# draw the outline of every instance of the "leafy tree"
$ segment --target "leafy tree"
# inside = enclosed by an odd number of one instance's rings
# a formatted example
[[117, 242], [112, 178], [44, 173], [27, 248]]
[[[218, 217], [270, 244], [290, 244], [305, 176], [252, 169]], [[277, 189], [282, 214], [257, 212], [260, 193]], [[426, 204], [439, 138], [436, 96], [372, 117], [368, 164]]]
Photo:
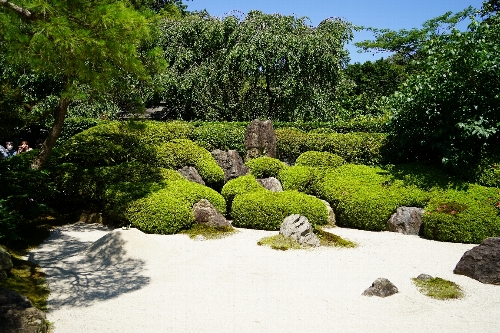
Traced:
[[490, 152], [500, 141], [500, 49], [498, 45], [500, 38], [500, 18], [498, 13], [493, 13], [486, 19], [482, 20], [473, 16], [467, 30], [463, 33], [453, 28], [449, 33], [436, 35], [421, 44], [419, 50], [421, 57], [418, 64], [422, 72], [413, 75], [392, 98], [392, 105], [395, 112], [390, 122], [394, 142], [399, 145], [404, 156], [439, 159], [457, 168], [465, 166]]
[[35, 0], [13, 1], [1, 0], [0, 5], [0, 44], [7, 63], [14, 67], [23, 68], [36, 74], [45, 75], [56, 80], [61, 88], [57, 95], [58, 100], [54, 112], [54, 123], [32, 166], [36, 169], [41, 168], [48, 157], [61, 131], [70, 103], [82, 96], [81, 86], [86, 85], [89, 92], [97, 94], [108, 89], [108, 84], [113, 78], [130, 76], [146, 78], [147, 74], [137, 50], [140, 41], [149, 36], [149, 27], [146, 18], [123, 1], [109, 0], [89, 1], [67, 0], [52, 0], [41, 2]]
[[169, 104], [176, 116], [186, 119], [206, 119], [247, 120], [260, 117], [284, 120], [322, 118], [328, 117], [327, 111], [337, 96], [338, 87], [344, 82], [342, 69], [348, 64], [348, 53], [342, 47], [352, 36], [351, 24], [337, 19], [326, 19], [316, 27], [309, 26], [304, 18], [276, 14], [270, 15], [257, 11], [252, 11], [242, 19], [232, 15], [221, 19], [202, 13], [189, 16], [182, 21], [164, 20], [162, 28], [162, 44], [169, 67], [162, 80], [165, 91], [163, 97]]
[[406, 80], [407, 76], [403, 66], [397, 64], [390, 58], [388, 59], [380, 59], [374, 62], [367, 61], [362, 64], [358, 63], [348, 65], [345, 71], [346, 77], [353, 82], [352, 88], [347, 90], [342, 99], [342, 107], [347, 110], [350, 118], [356, 115], [378, 115], [384, 111], [380, 104], [385, 102], [386, 98], [394, 93], [402, 83]]

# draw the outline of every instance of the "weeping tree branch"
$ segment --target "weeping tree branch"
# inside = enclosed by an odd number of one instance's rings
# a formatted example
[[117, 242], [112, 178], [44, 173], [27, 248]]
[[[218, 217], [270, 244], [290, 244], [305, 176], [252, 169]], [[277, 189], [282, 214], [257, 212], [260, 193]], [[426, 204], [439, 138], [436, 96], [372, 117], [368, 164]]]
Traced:
[[0, 5], [4, 7], [10, 8], [23, 18], [25, 19], [32, 20], [34, 19], [34, 17], [31, 12], [26, 9], [19, 6], [13, 3], [6, 0], [0, 0]]

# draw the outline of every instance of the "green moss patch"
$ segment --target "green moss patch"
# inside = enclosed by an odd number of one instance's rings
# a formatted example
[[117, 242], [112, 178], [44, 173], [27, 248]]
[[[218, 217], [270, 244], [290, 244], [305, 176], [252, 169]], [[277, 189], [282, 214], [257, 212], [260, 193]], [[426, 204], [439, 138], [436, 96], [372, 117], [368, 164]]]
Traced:
[[47, 311], [47, 300], [50, 292], [46, 283], [45, 275], [36, 264], [26, 260], [21, 259], [16, 256], [12, 256], [13, 267], [7, 279], [3, 280], [0, 280], [0, 286], [9, 289], [13, 290], [27, 297], [33, 304], [37, 308], [43, 311]]
[[256, 243], [260, 246], [268, 246], [272, 248], [272, 249], [285, 251], [291, 249], [301, 249], [302, 247], [299, 242], [290, 238], [288, 238], [280, 234], [278, 234], [278, 235], [266, 237], [261, 239]]
[[421, 293], [429, 297], [442, 300], [451, 299], [458, 299], [463, 297], [464, 293], [458, 285], [453, 282], [438, 277], [427, 280], [420, 280], [416, 278], [412, 279], [414, 283], [417, 287]]
[[226, 237], [234, 234], [240, 231], [230, 226], [222, 227], [216, 227], [200, 224], [194, 224], [190, 229], [181, 231], [180, 233], [189, 235], [190, 238], [193, 239], [197, 236], [200, 235], [204, 236], [207, 239], [218, 239]]
[[314, 233], [316, 234], [320, 241], [320, 245], [323, 246], [332, 247], [336, 247], [353, 248], [357, 246], [357, 244], [351, 241], [343, 239], [343, 238], [339, 236], [323, 230], [319, 227], [315, 227], [314, 229]]

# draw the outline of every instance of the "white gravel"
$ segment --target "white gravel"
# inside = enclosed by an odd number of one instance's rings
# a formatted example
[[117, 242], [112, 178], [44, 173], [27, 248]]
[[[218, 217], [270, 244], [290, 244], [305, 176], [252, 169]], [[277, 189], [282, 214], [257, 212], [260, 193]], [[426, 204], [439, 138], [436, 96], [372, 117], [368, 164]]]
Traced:
[[[54, 323], [54, 333], [123, 332], [278, 332], [282, 333], [303, 332], [451, 332], [455, 333], [500, 332], [500, 286], [487, 285], [467, 277], [453, 274], [453, 269], [465, 251], [475, 245], [437, 242], [390, 232], [374, 232], [337, 228], [330, 231], [358, 243], [359, 247], [352, 249], [322, 248], [311, 250], [278, 251], [256, 245], [258, 240], [277, 232], [242, 229], [236, 234], [220, 240], [194, 241], [183, 235], [146, 235], [136, 229], [111, 231], [99, 226], [77, 223], [56, 229], [44, 243], [30, 254], [30, 258], [39, 263], [47, 274], [50, 290], [48, 320]], [[454, 281], [462, 287], [466, 295], [464, 299], [443, 301], [431, 299], [419, 293], [410, 279], [424, 273]], [[378, 277], [387, 278], [398, 287], [400, 293], [386, 298], [361, 296], [362, 292]]]

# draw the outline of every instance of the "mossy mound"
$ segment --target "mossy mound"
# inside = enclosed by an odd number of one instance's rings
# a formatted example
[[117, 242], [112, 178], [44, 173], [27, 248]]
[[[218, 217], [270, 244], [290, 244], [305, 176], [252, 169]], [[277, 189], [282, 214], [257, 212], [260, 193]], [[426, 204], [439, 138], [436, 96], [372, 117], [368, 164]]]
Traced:
[[451, 281], [450, 281], [437, 277], [426, 280], [422, 280], [415, 278], [412, 279], [414, 283], [418, 288], [421, 293], [429, 297], [442, 300], [451, 299], [457, 299], [461, 298], [465, 295], [462, 290], [458, 285]]
[[251, 174], [258, 178], [278, 177], [279, 172], [286, 168], [286, 164], [275, 158], [268, 157], [264, 156], [249, 160], [245, 164], [250, 170]]
[[327, 224], [328, 216], [328, 212], [324, 203], [319, 199], [309, 195], [295, 191], [287, 191], [275, 193], [270, 191], [256, 191], [236, 196], [233, 201], [231, 214], [234, 220], [233, 224], [238, 227], [266, 230], [278, 230], [286, 217], [293, 214], [301, 214], [308, 218], [309, 222], [313, 225], [323, 225]]
[[274, 236], [264, 237], [256, 243], [260, 246], [268, 246], [272, 248], [272, 249], [284, 251], [292, 249], [300, 249], [302, 248], [301, 244], [297, 241], [291, 238], [279, 234]]
[[221, 227], [217, 227], [200, 224], [195, 224], [189, 229], [181, 231], [182, 234], [187, 234], [192, 239], [201, 234], [205, 239], [218, 239], [226, 237], [234, 234], [240, 231], [230, 226]]
[[277, 177], [280, 181], [284, 190], [294, 190], [308, 194], [315, 195], [315, 190], [317, 186], [317, 182], [322, 179], [326, 171], [317, 168], [306, 166], [293, 166], [285, 169], [281, 170]]

